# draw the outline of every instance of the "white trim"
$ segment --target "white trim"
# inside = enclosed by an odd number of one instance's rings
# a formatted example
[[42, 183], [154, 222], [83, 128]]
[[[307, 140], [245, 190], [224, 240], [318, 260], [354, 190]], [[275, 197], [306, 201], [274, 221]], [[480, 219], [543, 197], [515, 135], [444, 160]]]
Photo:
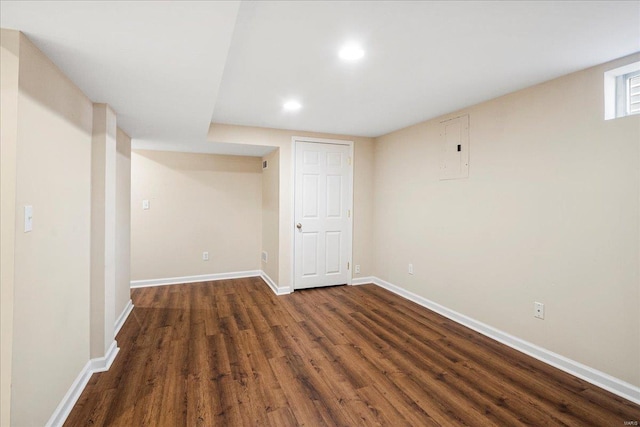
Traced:
[[247, 271], [223, 273], [189, 276], [140, 280], [131, 281], [130, 284], [131, 288], [135, 288], [155, 286], [159, 286], [179, 284], [192, 283], [210, 281], [251, 277], [260, 276], [262, 272], [259, 270], [250, 270], [252, 271]]
[[319, 143], [339, 145], [348, 145], [353, 146], [354, 141], [350, 140], [343, 140], [333, 139], [319, 138], [311, 137], [297, 136], [293, 136], [292, 139], [293, 142], [297, 141], [315, 143]]
[[[290, 228], [291, 236], [290, 234], [291, 249], [289, 254], [290, 260], [290, 267], [289, 271], [290, 277], [290, 286], [293, 292], [295, 289], [295, 229], [292, 227], [295, 227], [295, 175], [296, 153], [296, 143], [297, 137], [293, 136], [291, 142], [291, 159], [289, 195], [290, 199], [290, 205], [291, 221]], [[280, 194], [280, 198], [282, 199], [282, 194]], [[283, 280], [281, 276], [279, 280]]]
[[502, 331], [450, 309], [407, 290], [373, 276], [373, 283], [396, 294], [416, 303], [475, 331], [543, 362], [548, 364], [635, 403], [640, 404], [640, 388], [632, 384], [543, 348]]
[[55, 427], [62, 426], [85, 388], [93, 373], [108, 371], [119, 351], [115, 341], [113, 341], [106, 354], [105, 357], [96, 358], [88, 361], [80, 372], [63, 398], [45, 425], [47, 427]]
[[260, 276], [269, 286], [276, 295], [284, 295], [289, 294], [292, 292], [290, 286], [285, 286], [279, 287], [264, 271], [260, 271]]
[[369, 276], [365, 277], [360, 277], [352, 279], [351, 285], [355, 286], [356, 285], [370, 284], [375, 283], [376, 278], [372, 276]]
[[[161, 286], [179, 284], [184, 284], [230, 279], [253, 277], [260, 277], [266, 282], [276, 295], [284, 295], [289, 294], [293, 291], [290, 286], [280, 286], [262, 270], [252, 270], [248, 271], [212, 274], [208, 275], [202, 275], [166, 278], [143, 280], [131, 281], [131, 288], [138, 288], [156, 286]], [[134, 308], [131, 303], [131, 309], [125, 308], [130, 311]], [[127, 319], [124, 316], [122, 323]], [[124, 311], [121, 317], [125, 315]]]
[[120, 314], [115, 323], [114, 334], [114, 338], [118, 333], [128, 317], [132, 310], [133, 310], [134, 306], [131, 299], [127, 302], [127, 303], [121, 314]]
[[640, 70], [640, 60], [632, 63], [604, 72], [604, 108], [605, 120], [609, 120], [621, 117], [628, 115], [626, 114], [619, 114], [616, 107], [617, 103], [617, 98], [616, 81], [617, 77]]
[[[347, 277], [347, 284], [351, 285], [352, 280], [351, 273], [353, 270], [353, 223], [355, 214], [354, 211], [354, 193], [355, 171], [355, 142], [352, 140], [343, 140], [320, 138], [297, 136], [292, 136], [291, 177], [291, 186], [290, 190], [291, 194], [291, 230], [294, 230], [296, 222], [295, 213], [296, 206], [295, 205], [296, 149], [296, 142], [318, 143], [348, 146], [350, 151], [349, 155], [351, 159], [350, 165], [349, 178], [350, 182], [349, 195], [350, 204], [349, 208], [351, 212], [349, 225], [348, 254], [348, 261], [350, 265], [350, 273]], [[290, 254], [291, 268], [291, 285], [292, 293], [295, 289], [295, 239], [296, 235], [295, 231], [291, 234], [292, 250]]]
[[102, 357], [91, 359], [91, 369], [93, 373], [102, 372], [108, 371], [116, 357], [119, 351], [119, 347], [117, 347], [117, 342], [114, 340], [111, 344], [104, 357]]
[[45, 425], [47, 427], [62, 426], [81, 394], [93, 373], [90, 367], [92, 363], [90, 359], [86, 364], [77, 377]]

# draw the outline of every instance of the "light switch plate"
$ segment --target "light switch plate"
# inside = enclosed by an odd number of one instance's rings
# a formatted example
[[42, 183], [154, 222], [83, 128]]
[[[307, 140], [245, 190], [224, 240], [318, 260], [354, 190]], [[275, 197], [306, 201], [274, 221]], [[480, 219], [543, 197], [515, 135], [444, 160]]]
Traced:
[[142, 203], [143, 210], [147, 210], [150, 209], [150, 204], [149, 200], [143, 200]]
[[25, 205], [24, 208], [24, 232], [28, 232], [32, 231], [33, 227], [33, 209], [31, 205]]

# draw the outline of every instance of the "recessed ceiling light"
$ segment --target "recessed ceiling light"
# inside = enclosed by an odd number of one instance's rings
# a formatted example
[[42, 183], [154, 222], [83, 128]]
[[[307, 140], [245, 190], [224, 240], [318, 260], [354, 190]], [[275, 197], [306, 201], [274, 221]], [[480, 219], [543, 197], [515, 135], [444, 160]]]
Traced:
[[343, 47], [339, 52], [340, 58], [346, 61], [355, 61], [361, 59], [364, 55], [364, 51], [359, 45], [351, 43], [353, 44], [348, 44]]
[[296, 111], [300, 109], [302, 107], [300, 103], [294, 100], [290, 100], [283, 104], [283, 108], [288, 111]]

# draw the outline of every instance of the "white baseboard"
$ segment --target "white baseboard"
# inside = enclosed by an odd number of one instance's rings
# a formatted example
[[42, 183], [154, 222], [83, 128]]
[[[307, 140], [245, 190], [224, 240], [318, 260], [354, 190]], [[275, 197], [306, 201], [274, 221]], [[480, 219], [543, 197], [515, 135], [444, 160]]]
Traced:
[[247, 271], [191, 276], [142, 280], [130, 281], [131, 288], [139, 288], [144, 287], [191, 283], [229, 279], [233, 279], [259, 276], [267, 283], [276, 295], [285, 295], [291, 293], [292, 291], [290, 286], [280, 286], [274, 281], [262, 270]]
[[201, 275], [166, 278], [142, 280], [135, 280], [130, 282], [130, 287], [134, 288], [169, 285], [201, 282], [210, 281], [251, 277], [260, 276], [262, 272], [259, 270], [254, 270], [250, 271], [247, 271]]
[[47, 427], [53, 427], [62, 426], [81, 394], [93, 373], [91, 369], [91, 360], [86, 363], [86, 364], [72, 384], [71, 386], [48, 421], [45, 425]]
[[127, 303], [121, 314], [120, 314], [115, 323], [114, 332], [114, 338], [118, 333], [132, 311], [134, 307], [131, 298]]
[[351, 284], [352, 286], [375, 283], [374, 282], [375, 278], [371, 276], [366, 276], [368, 277], [363, 277], [353, 278]]
[[640, 405], [640, 388], [627, 382], [536, 345], [485, 324], [397, 286], [373, 276], [368, 283], [373, 283], [396, 294], [427, 308], [471, 329], [510, 347], [577, 377]]
[[102, 357], [91, 359], [91, 367], [92, 373], [103, 372], [108, 371], [119, 351], [119, 347], [117, 346], [117, 342], [114, 340], [111, 344], [104, 357]]
[[269, 285], [273, 292], [277, 295], [284, 295], [289, 294], [293, 291], [291, 291], [291, 287], [287, 286], [279, 286], [263, 271], [261, 271], [260, 274], [261, 278]]
[[47, 427], [55, 427], [62, 426], [85, 388], [91, 377], [94, 373], [107, 371], [110, 367], [119, 351], [115, 341], [113, 341], [105, 356], [89, 360], [85, 365], [45, 425]]

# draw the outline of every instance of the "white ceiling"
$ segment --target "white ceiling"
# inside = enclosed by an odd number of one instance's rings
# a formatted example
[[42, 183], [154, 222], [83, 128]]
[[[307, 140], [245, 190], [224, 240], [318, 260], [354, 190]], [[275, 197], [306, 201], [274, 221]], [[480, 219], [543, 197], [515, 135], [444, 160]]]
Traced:
[[223, 72], [240, 2], [203, 2], [195, 1], [169, 2], [143, 1], [139, 2], [119, 1], [88, 2], [82, 1], [1, 1], [0, 3], [0, 23], [2, 27], [21, 30], [94, 102], [110, 104], [118, 114], [118, 125], [136, 140], [167, 142], [183, 141], [187, 143], [205, 140]]
[[[404, 2], [242, 2], [213, 118], [217, 122], [367, 136], [376, 136], [541, 82], [623, 56], [640, 50], [640, 1], [590, 1]], [[359, 63], [345, 63], [338, 58], [339, 47], [350, 40], [360, 42], [367, 53]], [[290, 97], [298, 99], [304, 107], [297, 113], [284, 113], [281, 103]]]
[[[118, 123], [134, 139], [134, 147], [214, 152], [219, 148], [224, 154], [262, 155], [265, 147], [220, 145], [205, 141], [210, 121], [256, 126], [369, 136], [378, 135], [577, 70], [640, 51], [640, 1], [500, 2], [240, 2], [58, 2], [1, 0], [0, 5], [0, 26], [21, 30], [95, 102], [107, 102], [118, 112]], [[360, 41], [367, 53], [359, 63], [343, 63], [336, 54], [346, 41]], [[303, 104], [301, 111], [284, 113], [282, 103], [293, 96]]]

